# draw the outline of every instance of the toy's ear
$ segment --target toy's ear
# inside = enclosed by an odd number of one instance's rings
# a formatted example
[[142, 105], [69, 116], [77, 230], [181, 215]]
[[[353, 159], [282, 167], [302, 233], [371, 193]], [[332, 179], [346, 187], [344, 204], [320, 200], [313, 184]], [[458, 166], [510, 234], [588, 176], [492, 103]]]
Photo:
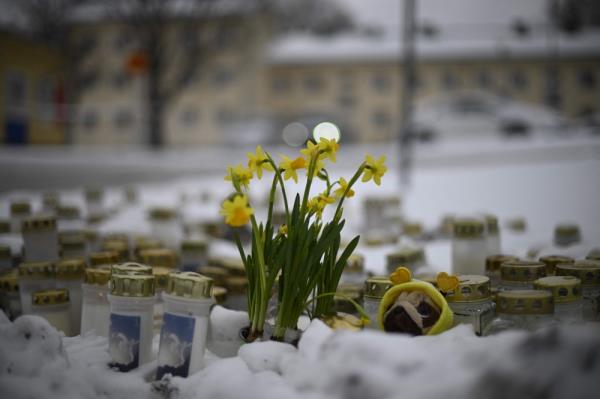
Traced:
[[395, 285], [401, 284], [404, 283], [411, 281], [412, 278], [410, 270], [406, 267], [400, 266], [394, 272], [390, 274], [390, 281]]
[[458, 288], [459, 284], [459, 278], [455, 276], [451, 276], [444, 272], [439, 272], [436, 279], [438, 287], [441, 291], [446, 292], [452, 291]]

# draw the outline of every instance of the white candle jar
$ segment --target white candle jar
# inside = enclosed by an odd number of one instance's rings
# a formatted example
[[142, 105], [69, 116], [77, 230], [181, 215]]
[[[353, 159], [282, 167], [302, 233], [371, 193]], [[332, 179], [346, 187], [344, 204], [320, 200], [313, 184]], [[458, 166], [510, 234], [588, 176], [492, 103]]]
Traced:
[[163, 293], [167, 287], [169, 279], [169, 275], [173, 270], [169, 268], [161, 267], [152, 267], [152, 273], [155, 278], [155, 300], [153, 322], [153, 327], [154, 333], [159, 333], [161, 329], [163, 322], [163, 318], [165, 307], [165, 303], [163, 299]]
[[583, 307], [582, 311], [584, 320], [589, 321], [600, 321], [600, 262], [593, 260], [580, 260], [570, 264], [560, 264], [556, 266], [556, 275], [565, 276], [571, 276], [579, 278], [581, 282], [582, 291]]
[[209, 317], [211, 305], [214, 303], [211, 296], [212, 279], [193, 272], [184, 272], [182, 273], [171, 273], [168, 280], [168, 285], [163, 295], [165, 306], [165, 310], [161, 332], [158, 359], [157, 380], [161, 379], [168, 372], [174, 376], [187, 377], [198, 371], [203, 365], [203, 360], [209, 326]]
[[109, 350], [112, 361], [111, 366], [121, 371], [130, 371], [151, 360], [152, 356], [153, 321], [153, 309], [155, 301], [155, 280], [153, 275], [131, 274], [118, 275], [112, 274], [110, 282], [110, 291], [108, 298], [110, 305]]
[[579, 278], [572, 276], [550, 276], [536, 280], [534, 283], [535, 288], [539, 290], [545, 290], [552, 293], [554, 298], [555, 310], [555, 315], [556, 319], [564, 323], [577, 323], [583, 321], [583, 308], [581, 282]]
[[455, 219], [454, 224], [454, 233], [452, 241], [452, 270], [454, 274], [461, 275], [485, 275], [485, 261], [488, 254], [487, 249], [487, 242], [485, 234], [485, 227], [483, 222], [477, 219], [470, 219]]
[[56, 287], [69, 290], [70, 304], [71, 330], [73, 335], [79, 335], [81, 331], [82, 296], [82, 286], [86, 264], [83, 258], [72, 258], [70, 259], [63, 259], [56, 263]]
[[207, 264], [207, 254], [208, 246], [205, 240], [197, 239], [187, 239], [182, 241], [181, 248], [181, 270], [186, 271], [197, 271], [199, 267]]
[[149, 211], [152, 233], [153, 236], [162, 242], [169, 248], [175, 250], [179, 249], [181, 239], [183, 231], [181, 223], [175, 210], [168, 208], [153, 208]]
[[503, 262], [500, 267], [500, 281], [499, 290], [530, 290], [534, 289], [533, 281], [546, 276], [546, 265], [542, 262], [519, 260]]
[[79, 207], [72, 205], [63, 205], [58, 207], [56, 212], [58, 221], [57, 223], [59, 231], [77, 231], [81, 230], [85, 228], [85, 222], [81, 217], [81, 213]]
[[92, 217], [96, 217], [100, 216], [104, 214], [104, 191], [99, 188], [87, 188], [84, 193], [86, 205], [87, 215]]
[[459, 278], [459, 285], [456, 290], [446, 293], [445, 298], [453, 312], [453, 322], [455, 326], [459, 324], [471, 324], [474, 332], [478, 335], [482, 335], [494, 318], [495, 314], [495, 305], [492, 299], [490, 279], [486, 276], [470, 275], [461, 275]]
[[18, 274], [17, 270], [13, 270], [0, 276], [0, 305], [11, 321], [21, 315], [21, 305], [19, 295]]
[[499, 255], [491, 255], [486, 258], [486, 270], [485, 275], [490, 278], [491, 287], [495, 288], [499, 286], [501, 278], [500, 277], [500, 268], [502, 263], [510, 261], [515, 261], [519, 259], [513, 256], [507, 255], [497, 254]]
[[60, 254], [61, 258], [82, 258], [87, 261], [89, 256], [88, 243], [86, 238], [84, 234], [80, 232], [70, 232], [66, 233], [59, 233]]
[[349, 256], [342, 274], [340, 279], [340, 283], [347, 284], [362, 284], [365, 280], [366, 276], [364, 268], [364, 256], [355, 253]]
[[153, 249], [145, 249], [140, 252], [140, 256], [141, 262], [152, 267], [163, 267], [175, 270], [178, 268], [178, 258], [176, 252], [170, 249], [166, 248], [155, 248]]
[[519, 330], [534, 331], [542, 328], [556, 325], [557, 321], [554, 317], [554, 303], [552, 294], [550, 292], [538, 290], [514, 290], [512, 291], [505, 291], [497, 293], [496, 302], [496, 310], [497, 316], [492, 322], [484, 333], [484, 335], [491, 335], [510, 330]]
[[22, 223], [22, 232], [24, 247], [24, 257], [26, 261], [55, 261], [59, 259], [58, 236], [56, 225], [56, 219], [51, 216], [38, 216], [25, 219]]
[[32, 295], [32, 314], [45, 318], [51, 325], [68, 336], [72, 335], [71, 325], [69, 292], [65, 289], [55, 289], [51, 290], [36, 291]]
[[370, 320], [370, 322], [366, 328], [377, 329], [377, 317], [381, 300], [388, 289], [392, 287], [392, 283], [387, 276], [376, 276], [368, 278], [365, 282], [365, 287], [363, 299], [363, 307]]
[[100, 268], [86, 268], [84, 275], [84, 282], [82, 286], [81, 335], [94, 331], [97, 336], [108, 337], [110, 310], [110, 306], [108, 300], [108, 285], [111, 274], [110, 268], [104, 267]]
[[19, 278], [19, 293], [21, 304], [22, 314], [31, 314], [32, 310], [31, 299], [32, 292], [54, 289], [56, 286], [56, 275], [54, 262], [25, 262], [20, 264], [18, 268]]
[[425, 256], [422, 248], [417, 248], [405, 247], [386, 255], [386, 267], [388, 274], [392, 273], [400, 266], [408, 268], [412, 273], [416, 274], [422, 272], [425, 266]]
[[16, 233], [21, 233], [22, 222], [31, 215], [31, 206], [29, 202], [25, 201], [15, 201], [10, 204], [11, 224], [11, 232]]
[[498, 220], [496, 216], [489, 214], [485, 214], [486, 230], [487, 230], [486, 239], [487, 254], [488, 256], [502, 253], [501, 252], [501, 240], [500, 233], [498, 225]]

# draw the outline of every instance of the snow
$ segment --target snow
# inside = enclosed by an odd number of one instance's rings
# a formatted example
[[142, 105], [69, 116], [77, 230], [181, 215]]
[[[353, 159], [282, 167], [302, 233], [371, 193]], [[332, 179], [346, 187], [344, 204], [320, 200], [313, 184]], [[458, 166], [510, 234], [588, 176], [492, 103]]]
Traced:
[[112, 399], [137, 397], [199, 398], [389, 398], [398, 396], [416, 398], [484, 398], [532, 396], [592, 398], [600, 387], [600, 381], [596, 378], [600, 370], [600, 338], [597, 327], [584, 326], [545, 330], [537, 333], [509, 332], [482, 339], [473, 335], [468, 326], [460, 326], [436, 337], [413, 337], [370, 331], [357, 332], [332, 331], [318, 320], [313, 321], [303, 335], [297, 348], [285, 343], [267, 341], [243, 345], [236, 357], [218, 359], [207, 353], [207, 367], [188, 378], [166, 378], [159, 382], [150, 383], [155, 366], [152, 362], [130, 373], [120, 373], [106, 367], [109, 361], [106, 338], [91, 336], [65, 338], [40, 317], [23, 316], [11, 323], [0, 313], [0, 393], [4, 397], [18, 398], [37, 397], [86, 398], [103, 397]]

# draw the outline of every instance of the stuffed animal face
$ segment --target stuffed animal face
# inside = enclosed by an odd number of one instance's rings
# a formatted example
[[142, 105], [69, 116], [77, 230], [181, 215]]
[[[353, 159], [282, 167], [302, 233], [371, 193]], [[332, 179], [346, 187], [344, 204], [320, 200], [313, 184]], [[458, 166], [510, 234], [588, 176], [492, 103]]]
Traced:
[[383, 325], [386, 332], [394, 332], [410, 334], [414, 336], [427, 334], [431, 328], [440, 318], [441, 310], [431, 299], [425, 292], [417, 290], [400, 293], [390, 308], [385, 312]]

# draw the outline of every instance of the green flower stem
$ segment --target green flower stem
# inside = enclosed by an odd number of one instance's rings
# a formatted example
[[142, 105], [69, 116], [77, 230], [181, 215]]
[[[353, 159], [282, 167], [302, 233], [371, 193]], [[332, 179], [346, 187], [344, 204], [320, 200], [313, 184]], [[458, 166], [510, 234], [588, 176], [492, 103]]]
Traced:
[[306, 184], [301, 207], [301, 214], [305, 214], [306, 209], [311, 186], [315, 167], [321, 152], [319, 151], [312, 155], [310, 160], [309, 167], [307, 175], [307, 184]]
[[[288, 205], [288, 201], [286, 192], [283, 177], [282, 179], [281, 173], [278, 167], [270, 155], [271, 154], [265, 153], [269, 162], [273, 168], [281, 189], [284, 200], [284, 205], [286, 213], [287, 218], [289, 219], [289, 214], [290, 216]], [[274, 196], [274, 194], [272, 191], [272, 195]]]
[[359, 167], [353, 176], [350, 180], [346, 188], [346, 189], [341, 197], [336, 209], [334, 216], [335, 219], [339, 219], [341, 216], [340, 210], [348, 192], [356, 182], [358, 179], [362, 174], [367, 164], [363, 162]]

